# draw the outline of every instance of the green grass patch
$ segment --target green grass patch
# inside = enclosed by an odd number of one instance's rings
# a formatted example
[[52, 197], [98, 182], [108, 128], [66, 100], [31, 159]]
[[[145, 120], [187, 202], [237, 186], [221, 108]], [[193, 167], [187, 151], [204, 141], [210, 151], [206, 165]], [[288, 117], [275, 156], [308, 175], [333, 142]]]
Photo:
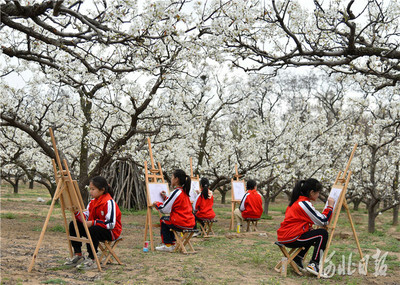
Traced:
[[140, 216], [148, 214], [147, 213], [147, 209], [142, 210], [138, 210], [130, 209], [129, 210], [125, 209], [119, 209], [121, 210], [121, 214], [124, 215]]
[[1, 215], [0, 213], [0, 217], [3, 219], [16, 219], [17, 217], [17, 215], [13, 213], [2, 213]]
[[54, 226], [50, 228], [49, 229], [50, 232], [60, 232], [65, 233], [65, 229], [64, 227], [60, 225], [55, 225], [57, 226]]
[[272, 220], [273, 219], [271, 215], [267, 215], [263, 213], [261, 217], [261, 219], [268, 220]]

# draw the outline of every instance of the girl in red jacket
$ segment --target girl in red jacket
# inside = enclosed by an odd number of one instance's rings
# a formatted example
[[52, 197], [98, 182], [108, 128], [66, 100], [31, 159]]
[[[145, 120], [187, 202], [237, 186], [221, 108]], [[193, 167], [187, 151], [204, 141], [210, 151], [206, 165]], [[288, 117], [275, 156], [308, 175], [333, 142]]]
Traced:
[[204, 226], [204, 222], [201, 220], [208, 219], [206, 220], [211, 220], [215, 218], [215, 213], [213, 210], [213, 206], [214, 198], [212, 193], [213, 192], [208, 189], [209, 185], [209, 180], [206, 178], [201, 178], [200, 183], [201, 193], [197, 197], [193, 204], [193, 208], [195, 216], [195, 219]]
[[[179, 169], [173, 172], [171, 179], [171, 185], [174, 189], [171, 193], [169, 197], [165, 197], [165, 203], [157, 202], [152, 203], [161, 213], [168, 214], [171, 216], [163, 216], [160, 222], [161, 230], [162, 245], [155, 248], [158, 251], [173, 251], [175, 247], [175, 238], [173, 232], [169, 229], [193, 229], [195, 225], [195, 219], [192, 210], [192, 205], [190, 201], [189, 195], [191, 184], [191, 178], [183, 170]], [[165, 196], [163, 192], [160, 195]]]
[[[77, 221], [78, 228], [80, 236], [87, 237], [83, 224], [85, 222], [87, 224], [94, 248], [97, 252], [99, 241], [109, 240], [109, 241], [117, 239], [120, 235], [122, 230], [121, 221], [121, 213], [119, 207], [112, 198], [112, 191], [105, 178], [98, 176], [91, 179], [89, 187], [92, 199], [89, 203], [85, 212], [83, 213], [86, 219], [87, 220], [82, 221], [81, 215], [77, 212], [75, 214]], [[66, 262], [65, 265], [77, 265], [77, 268], [86, 269], [96, 268], [97, 266], [94, 260], [94, 256], [90, 244], [87, 244], [88, 257], [85, 261], [81, 251], [82, 244], [81, 242], [71, 241], [72, 246], [74, 249], [75, 256]], [[71, 221], [69, 225], [69, 231], [71, 236], [77, 236], [73, 222]]]
[[322, 213], [318, 212], [311, 203], [311, 201], [316, 201], [322, 188], [322, 186], [318, 180], [310, 178], [310, 179], [298, 181], [293, 190], [290, 203], [286, 210], [285, 218], [280, 227], [277, 231], [278, 241], [287, 247], [292, 248], [304, 247], [304, 249], [296, 256], [294, 260], [300, 270], [304, 271], [303, 258], [311, 246], [315, 246], [311, 260], [306, 269], [308, 271], [313, 274], [318, 275], [319, 271], [319, 261], [321, 257], [321, 252], [325, 249], [328, 238], [328, 233], [326, 229], [322, 228], [316, 229], [312, 229], [312, 225], [322, 226], [326, 226], [331, 218], [334, 203], [334, 199], [328, 197], [328, 204]]
[[249, 180], [246, 184], [247, 191], [241, 200], [239, 208], [234, 211], [235, 218], [238, 225], [242, 224], [244, 219], [260, 219], [263, 212], [262, 198], [261, 194], [257, 190], [257, 185], [255, 180]]

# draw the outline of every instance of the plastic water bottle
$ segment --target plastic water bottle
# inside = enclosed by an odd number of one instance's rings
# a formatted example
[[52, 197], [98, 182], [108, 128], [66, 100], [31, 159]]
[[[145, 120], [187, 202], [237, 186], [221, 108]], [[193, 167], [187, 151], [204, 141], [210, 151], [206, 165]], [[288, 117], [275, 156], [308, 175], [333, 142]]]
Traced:
[[240, 233], [240, 224], [237, 224], [237, 233]]
[[145, 241], [144, 243], [143, 252], [148, 252], [149, 251], [148, 247], [149, 243], [149, 241]]

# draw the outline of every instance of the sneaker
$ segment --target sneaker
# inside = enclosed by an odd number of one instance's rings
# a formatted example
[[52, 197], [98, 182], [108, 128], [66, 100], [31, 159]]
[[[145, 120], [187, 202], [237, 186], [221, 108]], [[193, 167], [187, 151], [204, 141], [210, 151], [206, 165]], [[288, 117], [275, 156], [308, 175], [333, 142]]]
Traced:
[[199, 232], [197, 232], [193, 234], [192, 237], [197, 237], [201, 235], [201, 233]]
[[92, 259], [89, 258], [87, 259], [82, 263], [76, 266], [77, 269], [86, 270], [90, 269], [94, 269], [98, 267], [97, 266], [96, 262]]
[[74, 265], [74, 266], [78, 265], [84, 261], [84, 257], [81, 255], [75, 255], [74, 257], [67, 259], [67, 261], [63, 264], [66, 265], [70, 265], [68, 266]]
[[[311, 273], [317, 276], [319, 275], [319, 267], [317, 263], [315, 262], [310, 262], [307, 267], [306, 270]], [[320, 277], [325, 278], [329, 278], [328, 276], [322, 273], [321, 272]]]
[[170, 252], [174, 251], [175, 247], [175, 245], [172, 245], [169, 247], [164, 244], [163, 244], [160, 246], [156, 247], [156, 250], [159, 251]]
[[293, 260], [297, 266], [297, 268], [300, 270], [298, 271], [304, 272], [305, 270], [303, 263], [303, 259], [299, 256], [295, 256]]

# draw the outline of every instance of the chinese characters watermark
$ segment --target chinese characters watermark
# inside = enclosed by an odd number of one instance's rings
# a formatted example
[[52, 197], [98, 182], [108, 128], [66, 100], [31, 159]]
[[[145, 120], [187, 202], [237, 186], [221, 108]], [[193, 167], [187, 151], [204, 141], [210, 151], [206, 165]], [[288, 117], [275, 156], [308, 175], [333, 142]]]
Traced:
[[386, 276], [386, 272], [388, 267], [385, 263], [388, 252], [381, 255], [382, 251], [377, 248], [376, 253], [371, 256], [368, 254], [359, 261], [358, 265], [352, 261], [352, 253], [350, 253], [347, 260], [344, 255], [342, 255], [341, 262], [337, 267], [332, 261], [332, 257], [337, 253], [334, 250], [326, 259], [324, 265], [323, 274], [330, 278], [337, 272], [340, 275], [352, 275], [356, 272], [357, 268], [360, 275], [367, 275], [367, 269], [371, 257], [374, 262], [375, 266], [373, 275], [377, 277], [378, 276]]

